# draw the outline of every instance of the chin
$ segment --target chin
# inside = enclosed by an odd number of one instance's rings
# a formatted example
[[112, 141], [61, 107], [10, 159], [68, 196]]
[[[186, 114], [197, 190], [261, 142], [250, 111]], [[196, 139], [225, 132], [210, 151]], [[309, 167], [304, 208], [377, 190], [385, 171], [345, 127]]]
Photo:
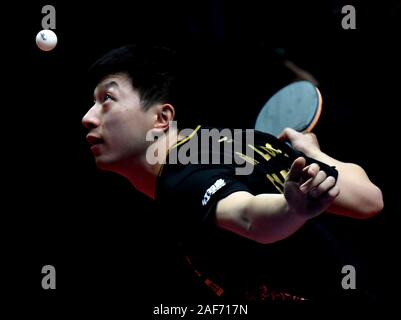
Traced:
[[105, 159], [105, 157], [100, 156], [95, 158], [95, 162], [98, 169], [106, 171], [114, 171], [113, 168], [114, 166], [115, 168], [115, 162], [108, 160], [110, 159]]
[[103, 163], [99, 162], [96, 162], [96, 165], [99, 170], [104, 171], [112, 171], [111, 168]]
[[103, 171], [110, 171], [115, 173], [120, 174], [121, 169], [123, 166], [123, 161], [119, 158], [102, 155], [95, 158], [97, 168]]

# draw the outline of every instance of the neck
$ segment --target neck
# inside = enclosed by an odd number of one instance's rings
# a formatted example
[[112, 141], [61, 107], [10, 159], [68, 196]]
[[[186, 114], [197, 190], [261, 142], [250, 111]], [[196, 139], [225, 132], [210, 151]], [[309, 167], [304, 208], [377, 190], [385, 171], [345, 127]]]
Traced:
[[137, 190], [143, 193], [152, 199], [155, 199], [157, 177], [162, 166], [167, 156], [169, 150], [173, 145], [177, 143], [179, 136], [177, 130], [173, 129], [174, 130], [169, 130], [168, 134], [164, 135], [149, 146], [153, 150], [157, 150], [157, 157], [158, 161], [147, 161], [146, 152], [138, 159], [126, 161], [128, 162], [118, 173], [126, 177]]

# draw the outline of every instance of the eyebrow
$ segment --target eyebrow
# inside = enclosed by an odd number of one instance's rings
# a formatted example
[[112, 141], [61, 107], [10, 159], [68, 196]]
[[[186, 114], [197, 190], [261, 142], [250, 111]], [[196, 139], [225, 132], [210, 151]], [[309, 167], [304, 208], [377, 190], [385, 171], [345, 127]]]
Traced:
[[118, 82], [113, 81], [109, 81], [111, 82], [108, 82], [100, 87], [102, 87], [102, 89], [107, 90], [114, 87], [115, 88], [119, 88], [118, 84], [116, 83]]
[[108, 82], [104, 84], [103, 84], [96, 88], [95, 87], [94, 95], [100, 90], [107, 90], [111, 88], [115, 88], [118, 89], [119, 87], [118, 83], [115, 81], [113, 80]]

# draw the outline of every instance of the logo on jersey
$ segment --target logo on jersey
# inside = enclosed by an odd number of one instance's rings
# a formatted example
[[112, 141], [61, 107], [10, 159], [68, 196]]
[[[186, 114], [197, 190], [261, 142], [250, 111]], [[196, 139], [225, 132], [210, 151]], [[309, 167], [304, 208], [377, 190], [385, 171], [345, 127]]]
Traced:
[[226, 183], [224, 179], [219, 179], [209, 188], [208, 188], [204, 195], [202, 202], [202, 205], [205, 206], [208, 202], [213, 194], [215, 193], [224, 186], [226, 185]]
[[[248, 175], [252, 174], [254, 167], [257, 163], [254, 159], [254, 150], [250, 146], [254, 145], [255, 130], [251, 129], [207, 128], [201, 129], [200, 125], [194, 130], [189, 128], [178, 130], [178, 126], [176, 121], [170, 121], [170, 126], [168, 131], [155, 132], [154, 130], [149, 130], [146, 135], [146, 141], [152, 142], [146, 150], [146, 159], [148, 163], [152, 165], [157, 164], [180, 164], [184, 165], [191, 164], [224, 164], [235, 165], [235, 175]], [[172, 138], [167, 136], [167, 132], [179, 132], [179, 135], [173, 135]], [[177, 140], [180, 134], [184, 139]]]

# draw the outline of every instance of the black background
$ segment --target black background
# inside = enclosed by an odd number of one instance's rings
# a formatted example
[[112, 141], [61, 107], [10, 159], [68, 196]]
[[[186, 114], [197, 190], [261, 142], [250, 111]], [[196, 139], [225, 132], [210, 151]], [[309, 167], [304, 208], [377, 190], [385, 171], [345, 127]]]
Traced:
[[[311, 73], [318, 79], [323, 98], [323, 115], [315, 130], [324, 151], [341, 160], [360, 163], [384, 193], [386, 210], [379, 216], [365, 222], [333, 217], [330, 223], [337, 234], [361, 255], [370, 274], [372, 286], [383, 301], [389, 298], [385, 289], [393, 280], [390, 229], [396, 210], [392, 209], [388, 178], [397, 172], [397, 158], [394, 153], [398, 142], [395, 113], [399, 103], [399, 52], [396, 46], [399, 36], [400, 6], [394, 1], [373, 5], [339, 1], [304, 2], [276, 1], [243, 1], [236, 3], [219, 0], [197, 1], [134, 1], [100, 2], [33, 2], [5, 6], [3, 53], [4, 85], [2, 126], [5, 193], [3, 215], [4, 291], [17, 306], [16, 312], [37, 309], [42, 314], [58, 315], [64, 312], [98, 314], [108, 309], [149, 314], [154, 302], [183, 301], [198, 294], [188, 288], [187, 274], [172, 263], [168, 245], [162, 243], [169, 231], [152, 223], [158, 216], [152, 203], [132, 189], [128, 182], [118, 176], [97, 171], [85, 140], [85, 133], [80, 122], [92, 101], [92, 93], [87, 90], [85, 82], [86, 69], [100, 55], [117, 46], [138, 41], [168, 45], [187, 54], [193, 63], [189, 73], [193, 91], [188, 94], [188, 109], [180, 112], [190, 124], [200, 123], [227, 127], [251, 127], [260, 108], [267, 99], [289, 79], [274, 53], [276, 48], [283, 48], [288, 58]], [[56, 30], [58, 45], [52, 52], [42, 52], [36, 47], [35, 36], [41, 30], [42, 6], [50, 3], [56, 7]], [[41, 267], [47, 264], [55, 265], [57, 272], [57, 290], [48, 292], [41, 288]], [[355, 4], [357, 30], [341, 29], [342, 5]]]

